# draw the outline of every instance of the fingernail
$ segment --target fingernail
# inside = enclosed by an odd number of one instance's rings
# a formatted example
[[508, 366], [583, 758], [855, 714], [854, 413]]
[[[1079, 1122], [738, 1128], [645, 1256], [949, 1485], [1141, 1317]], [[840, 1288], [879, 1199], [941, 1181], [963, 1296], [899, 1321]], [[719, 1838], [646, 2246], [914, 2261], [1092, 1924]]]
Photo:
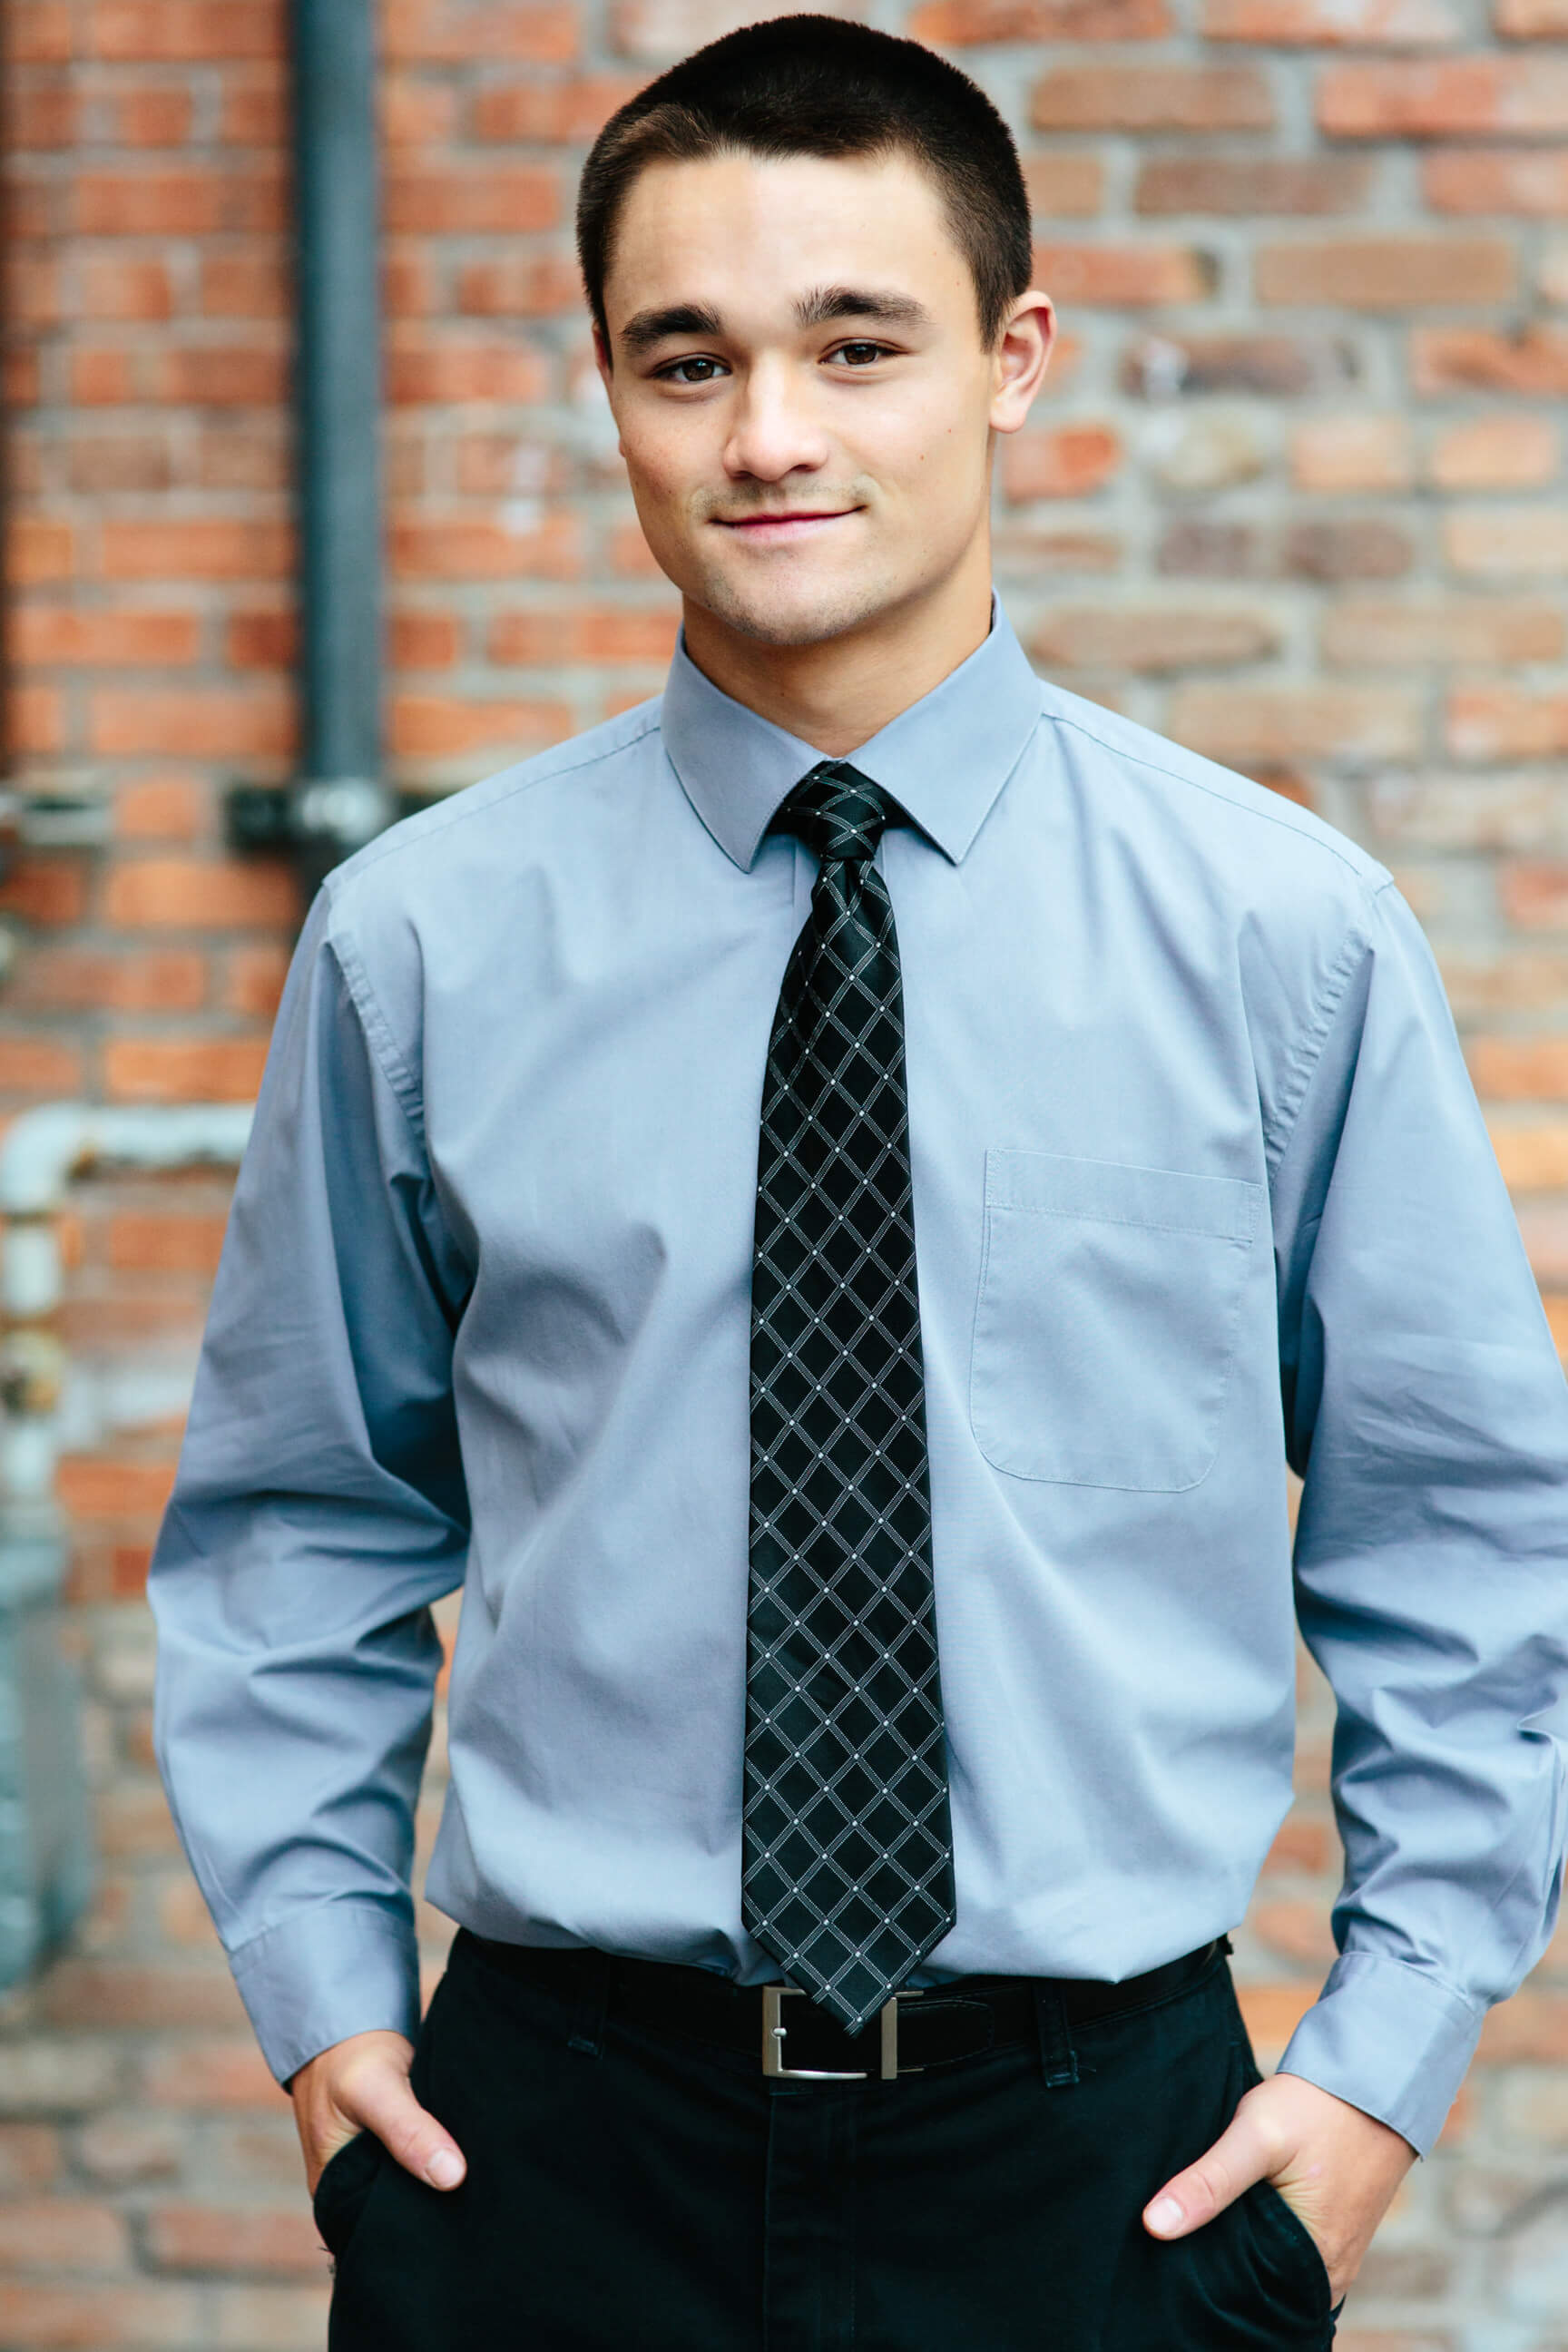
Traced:
[[1173, 2198], [1163, 2197], [1156, 2200], [1148, 2211], [1146, 2219], [1149, 2228], [1156, 2233], [1166, 2234], [1178, 2228], [1184, 2218], [1181, 2207]]
[[463, 2176], [463, 2165], [457, 2154], [449, 2149], [437, 2150], [426, 2166], [426, 2179], [438, 2189], [447, 2189], [457, 2186]]

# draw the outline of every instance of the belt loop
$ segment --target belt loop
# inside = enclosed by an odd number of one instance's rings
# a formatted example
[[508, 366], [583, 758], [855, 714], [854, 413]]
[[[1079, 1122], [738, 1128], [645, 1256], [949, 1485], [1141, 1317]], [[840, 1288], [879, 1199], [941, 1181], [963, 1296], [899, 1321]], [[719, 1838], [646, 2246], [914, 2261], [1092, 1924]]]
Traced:
[[1079, 2079], [1079, 2062], [1064, 1997], [1058, 1986], [1047, 1980], [1036, 1982], [1035, 1990], [1037, 2018], [1043, 2074], [1047, 2086], [1054, 2088], [1076, 2084]]
[[609, 1954], [596, 1952], [592, 1955], [592, 1964], [584, 1969], [583, 1984], [574, 1999], [568, 2048], [596, 2059], [601, 2053], [604, 2031], [612, 1984], [614, 1959]]

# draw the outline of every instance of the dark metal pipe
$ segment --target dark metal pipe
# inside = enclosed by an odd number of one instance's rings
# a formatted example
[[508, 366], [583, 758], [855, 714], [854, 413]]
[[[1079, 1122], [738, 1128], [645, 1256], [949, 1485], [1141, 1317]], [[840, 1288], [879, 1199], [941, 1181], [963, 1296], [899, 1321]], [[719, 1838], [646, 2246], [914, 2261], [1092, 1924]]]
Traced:
[[240, 846], [293, 849], [309, 889], [331, 866], [379, 832], [397, 812], [381, 774], [383, 668], [379, 193], [375, 127], [373, 0], [292, 0], [297, 293], [296, 394], [300, 555], [302, 751], [299, 778], [287, 794], [244, 787], [230, 795], [230, 833]]

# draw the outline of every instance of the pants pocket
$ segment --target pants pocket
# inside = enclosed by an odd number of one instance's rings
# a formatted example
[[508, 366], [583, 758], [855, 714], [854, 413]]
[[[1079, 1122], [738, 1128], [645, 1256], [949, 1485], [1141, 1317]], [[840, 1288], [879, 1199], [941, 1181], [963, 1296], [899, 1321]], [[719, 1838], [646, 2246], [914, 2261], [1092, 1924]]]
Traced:
[[323, 2242], [335, 2261], [343, 2254], [363, 2213], [385, 2153], [382, 2142], [369, 2130], [362, 2130], [334, 2152], [320, 2175], [312, 2200], [312, 2214]]

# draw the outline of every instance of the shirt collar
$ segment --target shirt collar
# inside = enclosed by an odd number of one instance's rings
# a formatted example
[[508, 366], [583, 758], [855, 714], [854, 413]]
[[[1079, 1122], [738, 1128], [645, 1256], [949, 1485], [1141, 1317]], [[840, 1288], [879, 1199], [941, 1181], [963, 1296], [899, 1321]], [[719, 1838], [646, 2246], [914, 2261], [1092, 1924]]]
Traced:
[[[999, 604], [994, 598], [992, 628], [981, 646], [936, 687], [851, 754], [847, 762], [895, 797], [917, 825], [954, 862], [963, 858], [1024, 749], [1040, 713], [1040, 687]], [[795, 783], [825, 756], [724, 694], [702, 674], [686, 653], [683, 632], [675, 653], [663, 700], [661, 723], [664, 747], [702, 824], [738, 866], [749, 870], [774, 812]]]

